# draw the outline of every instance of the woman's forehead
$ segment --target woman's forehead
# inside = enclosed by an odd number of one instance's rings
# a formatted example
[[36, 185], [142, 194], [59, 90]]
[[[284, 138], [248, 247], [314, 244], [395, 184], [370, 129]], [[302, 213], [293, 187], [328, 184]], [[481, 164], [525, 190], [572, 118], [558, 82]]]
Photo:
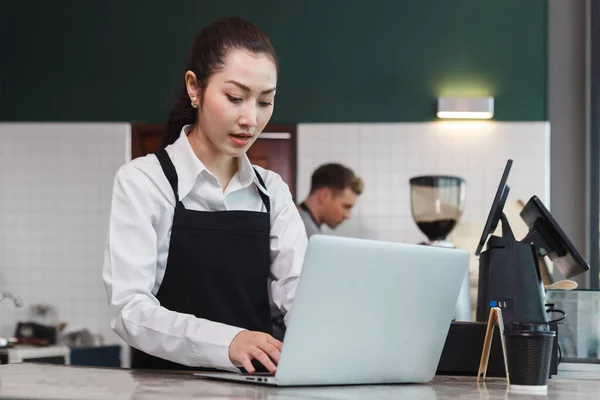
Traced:
[[240, 83], [253, 91], [260, 92], [274, 88], [277, 82], [277, 72], [275, 64], [267, 54], [255, 54], [247, 51], [235, 49], [231, 51], [224, 60], [224, 65], [217, 74], [219, 79], [223, 82], [235, 82]]

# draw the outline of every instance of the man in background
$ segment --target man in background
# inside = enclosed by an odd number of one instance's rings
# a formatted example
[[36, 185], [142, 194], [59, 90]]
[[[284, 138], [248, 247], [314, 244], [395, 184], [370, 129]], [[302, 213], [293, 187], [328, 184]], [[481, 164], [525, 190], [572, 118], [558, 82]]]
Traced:
[[307, 237], [320, 233], [322, 224], [334, 229], [350, 217], [352, 208], [356, 202], [358, 196], [362, 193], [364, 185], [362, 179], [356, 176], [352, 170], [338, 163], [329, 163], [320, 166], [312, 173], [310, 192], [308, 196], [299, 206], [299, 212], [305, 225]]

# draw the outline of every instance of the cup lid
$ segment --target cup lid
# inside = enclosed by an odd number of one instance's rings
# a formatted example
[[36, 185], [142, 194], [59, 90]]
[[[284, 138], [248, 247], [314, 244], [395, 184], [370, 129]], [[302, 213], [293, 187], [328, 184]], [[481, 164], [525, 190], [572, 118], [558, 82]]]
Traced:
[[551, 330], [548, 324], [544, 323], [525, 323], [513, 322], [513, 330], [509, 332], [505, 331], [505, 335], [510, 336], [549, 336], [553, 337], [556, 336], [555, 331]]

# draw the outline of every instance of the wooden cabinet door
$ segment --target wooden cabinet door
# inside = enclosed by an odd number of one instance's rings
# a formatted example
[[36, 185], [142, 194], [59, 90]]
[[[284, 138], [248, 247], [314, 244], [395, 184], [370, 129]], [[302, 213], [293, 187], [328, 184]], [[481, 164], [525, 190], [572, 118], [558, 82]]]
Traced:
[[[254, 164], [278, 173], [288, 185], [294, 199], [296, 198], [296, 168], [297, 164], [296, 155], [296, 125], [267, 125], [260, 136], [247, 153], [249, 159]], [[132, 123], [132, 159], [157, 151], [160, 147], [165, 130], [165, 124]]]
[[293, 198], [296, 199], [296, 169], [297, 165], [296, 154], [296, 127], [287, 125], [272, 125], [266, 127], [257, 140], [247, 152], [248, 157], [252, 163], [273, 171], [279, 174], [289, 187]]
[[166, 128], [165, 124], [136, 123], [132, 123], [131, 126], [132, 130], [131, 135], [131, 155], [132, 159], [147, 155], [147, 154], [156, 152], [160, 147]]

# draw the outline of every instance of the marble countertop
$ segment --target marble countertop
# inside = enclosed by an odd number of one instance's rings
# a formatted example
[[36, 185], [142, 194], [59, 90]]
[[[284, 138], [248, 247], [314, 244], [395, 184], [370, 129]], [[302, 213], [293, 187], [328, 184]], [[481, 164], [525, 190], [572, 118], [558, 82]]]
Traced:
[[508, 388], [503, 379], [490, 379], [478, 384], [474, 377], [448, 377], [438, 376], [429, 384], [295, 388], [276, 388], [243, 383], [229, 383], [195, 378], [187, 373], [156, 373], [124, 369], [95, 368], [23, 363], [0, 365], [0, 398], [23, 399], [108, 399], [112, 400], [187, 399], [382, 399], [459, 399], [463, 400], [474, 399], [581, 399], [596, 398], [600, 390], [600, 380], [551, 379], [549, 383], [547, 395], [525, 395]]

